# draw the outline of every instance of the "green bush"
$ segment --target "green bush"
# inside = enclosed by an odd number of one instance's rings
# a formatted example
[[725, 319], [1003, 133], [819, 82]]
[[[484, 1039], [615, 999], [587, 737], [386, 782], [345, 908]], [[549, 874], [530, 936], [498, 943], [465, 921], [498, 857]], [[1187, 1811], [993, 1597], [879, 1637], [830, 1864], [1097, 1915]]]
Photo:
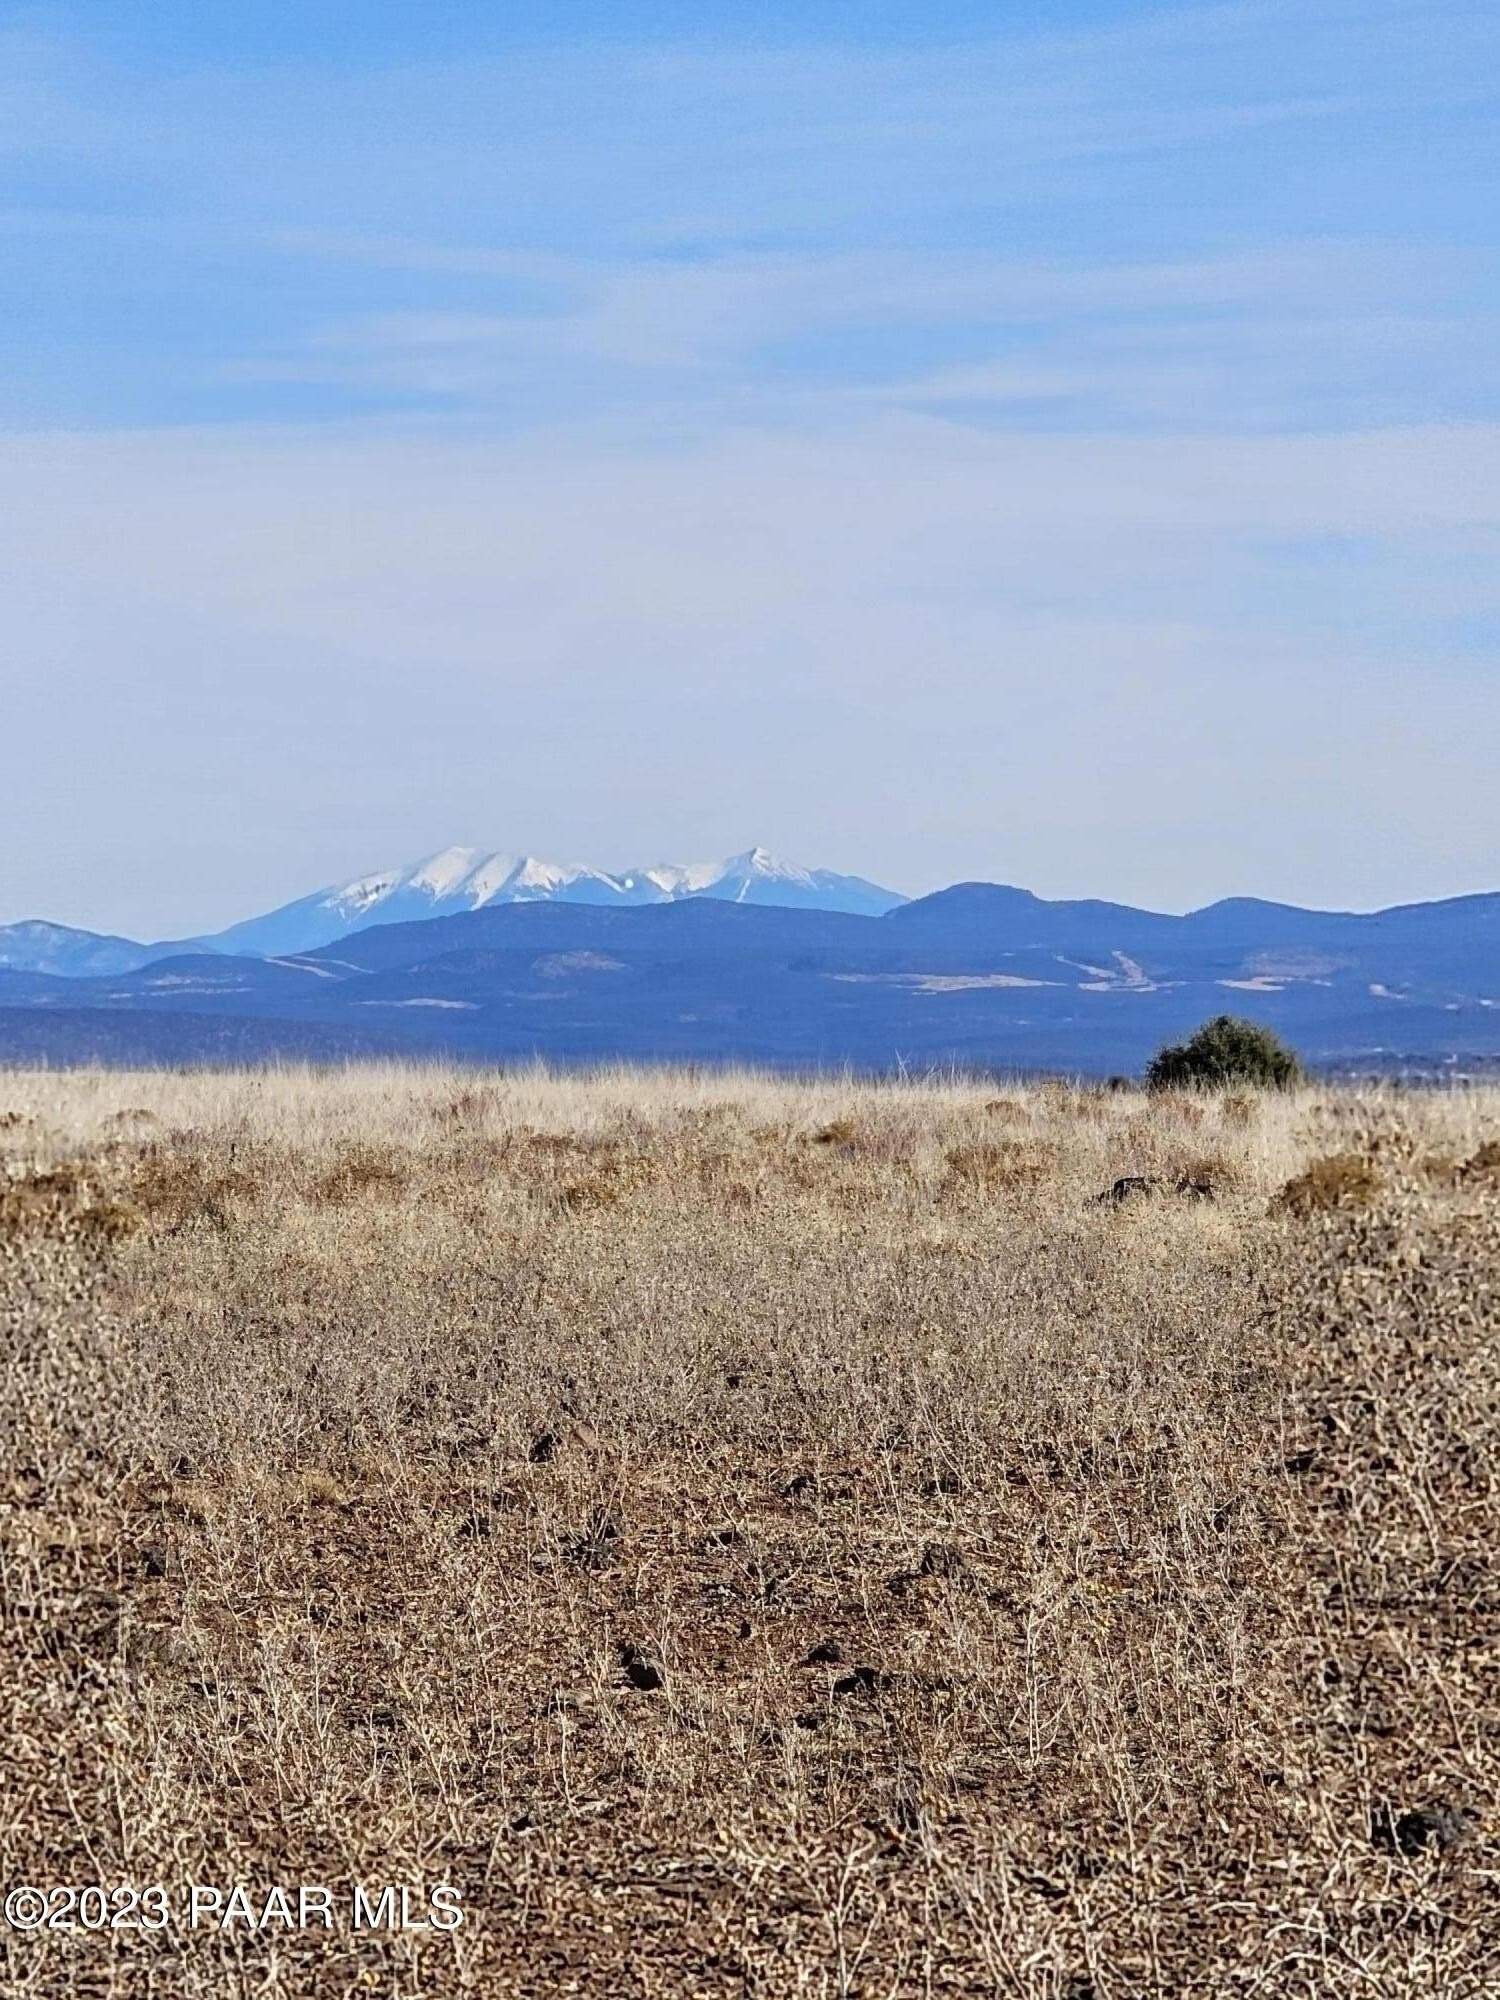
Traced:
[[1249, 1020], [1225, 1014], [1206, 1022], [1184, 1043], [1162, 1046], [1145, 1071], [1149, 1088], [1194, 1087], [1207, 1089], [1237, 1086], [1287, 1088], [1303, 1080], [1304, 1073], [1300, 1058], [1270, 1030]]

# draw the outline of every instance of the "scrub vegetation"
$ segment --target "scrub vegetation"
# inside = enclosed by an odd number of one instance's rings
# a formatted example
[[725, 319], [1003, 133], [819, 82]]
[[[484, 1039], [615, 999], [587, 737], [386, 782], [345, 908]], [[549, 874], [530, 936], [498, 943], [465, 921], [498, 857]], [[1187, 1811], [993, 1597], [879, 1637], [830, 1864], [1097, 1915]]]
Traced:
[[0, 1872], [5, 1884], [181, 1884], [455, 1886], [467, 1916], [457, 1932], [0, 1932], [0, 1986], [16, 1994], [809, 1996], [1478, 1995], [1500, 1986], [1494, 1831], [1500, 1768], [1499, 1392], [1500, 1094], [1277, 1088], [1211, 1094], [615, 1071], [572, 1077], [369, 1067], [316, 1073], [0, 1073]]

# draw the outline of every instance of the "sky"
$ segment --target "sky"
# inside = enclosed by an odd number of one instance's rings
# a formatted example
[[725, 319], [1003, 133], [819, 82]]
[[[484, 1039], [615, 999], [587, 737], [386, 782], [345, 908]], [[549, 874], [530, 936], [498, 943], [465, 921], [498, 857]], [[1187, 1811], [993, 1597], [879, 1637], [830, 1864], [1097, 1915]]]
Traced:
[[1134, 1], [516, 0], [84, 0], [0, 9], [0, 922], [36, 916], [140, 936], [186, 935], [455, 842], [617, 867], [767, 847], [916, 893], [962, 878], [1181, 909], [1234, 893], [1351, 908], [1500, 887], [1500, 12], [1487, 0], [1248, 0], [1159, 7]]

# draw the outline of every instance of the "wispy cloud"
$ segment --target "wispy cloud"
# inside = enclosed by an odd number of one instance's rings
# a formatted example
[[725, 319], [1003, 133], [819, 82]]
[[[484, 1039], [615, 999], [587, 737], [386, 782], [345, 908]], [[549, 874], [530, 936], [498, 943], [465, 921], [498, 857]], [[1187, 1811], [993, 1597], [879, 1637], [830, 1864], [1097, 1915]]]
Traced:
[[[181, 871], [181, 905], [148, 921], [191, 927], [230, 915], [273, 861], [286, 885], [455, 837], [611, 855], [771, 842], [919, 887], [961, 871], [1178, 903], [1240, 887], [1340, 901], [1464, 886], [1491, 874], [1500, 825], [1485, 779], [1500, 750], [1489, 635], [1500, 612], [1500, 397], [1493, 380], [1500, 14], [1479, 0], [1268, 0], [1151, 10], [1082, 26], [1062, 0], [1050, 26], [954, 38], [913, 8], [899, 38], [820, 34], [816, 0], [753, 41], [710, 5], [691, 39], [564, 35], [555, 9], [476, 9], [467, 51], [445, 10], [371, 10], [350, 53], [300, 15], [297, 58], [277, 60], [261, 13], [171, 4], [109, 38], [12, 31], [0, 54], [0, 507], [8, 650], [30, 670], [6, 717], [29, 745], [0, 798], [3, 913], [48, 904], [57, 869], [80, 886], [72, 915], [129, 924], [129, 875]], [[120, 879], [97, 887], [103, 829], [118, 844]], [[62, 830], [44, 856], [20, 835], [43, 821]]]
[[1488, 356], [1496, 316], [1474, 303], [1485, 269], [1479, 253], [1390, 243], [1290, 243], [1228, 256], [1164, 263], [1042, 261], [965, 252], [783, 254], [621, 262], [300, 238], [288, 253], [495, 279], [511, 292], [509, 311], [383, 312], [321, 327], [232, 365], [240, 379], [295, 381], [431, 397], [514, 422], [632, 409], [645, 421], [828, 420], [842, 403], [942, 406], [980, 421], [1049, 421], [1066, 428], [1197, 430], [1300, 428], [1481, 414], [1495, 406]]
[[[952, 371], [982, 370], [997, 382], [1065, 376], [1084, 398], [1067, 420], [1132, 421], [1190, 404], [1195, 422], [1275, 421], [1277, 385], [1262, 355], [1248, 397], [1235, 384], [1256, 327], [1309, 333], [1285, 371], [1288, 422], [1420, 416], [1417, 383], [1445, 383], [1430, 411], [1487, 406], [1478, 353], [1500, 286], [1479, 279], [1498, 187], [1484, 104], [1500, 69], [1500, 18], [1485, 4], [1245, 2], [1139, 11], [1109, 26], [1014, 30], [952, 43], [934, 29], [896, 44], [819, 37], [816, 16], [768, 45], [711, 28], [684, 42], [566, 41], [523, 7], [508, 38], [468, 61], [346, 60], [331, 46], [279, 65], [183, 60], [169, 44], [11, 33], [0, 66], [0, 150], [13, 165], [12, 211], [116, 219], [121, 239], [91, 254], [54, 226], [0, 283], [13, 291], [0, 419], [32, 421], [66, 365], [90, 420], [329, 413], [421, 398], [487, 413], [670, 392], [696, 404], [713, 372], [740, 409], [879, 378], [943, 396]], [[1328, 393], [1337, 347], [1347, 336], [1356, 366], [1348, 393]], [[1383, 327], [1409, 359], [1380, 354]]]
[[[1107, 888], [1170, 904], [1241, 888], [1343, 899], [1437, 890], [1487, 878], [1495, 833], [1486, 778], [1500, 734], [1500, 687], [1481, 659], [1437, 640], [1435, 620], [1497, 611], [1500, 431], [1443, 427], [1335, 438], [1158, 440], [1003, 436], [892, 416], [840, 436], [742, 433], [709, 443], [612, 452], [592, 433], [496, 443], [215, 433], [30, 441], [0, 469], [0, 509], [26, 528], [0, 555], [9, 644], [31, 669], [9, 712], [30, 753], [9, 776], [5, 809], [19, 824], [130, 826], [124, 872], [90, 891], [122, 898], [147, 853], [154, 883], [172, 875], [185, 827], [216, 860], [211, 881], [186, 870], [172, 917], [201, 925], [252, 893], [255, 869], [294, 876], [314, 826], [339, 867], [455, 833], [606, 853], [710, 847], [730, 827], [920, 888], [959, 871], [1013, 876], [1057, 892]], [[16, 904], [28, 845], [6, 846]]]

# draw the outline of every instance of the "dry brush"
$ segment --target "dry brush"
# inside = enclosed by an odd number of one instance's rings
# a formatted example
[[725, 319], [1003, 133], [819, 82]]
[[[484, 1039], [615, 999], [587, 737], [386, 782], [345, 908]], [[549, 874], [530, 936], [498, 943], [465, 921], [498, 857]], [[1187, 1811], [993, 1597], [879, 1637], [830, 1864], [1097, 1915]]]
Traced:
[[453, 1882], [469, 1915], [453, 1936], [0, 1937], [4, 1982], [17, 1993], [989, 1994], [1087, 2000], [1154, 1994], [1483, 1994], [1496, 1986], [1494, 1820], [1500, 1756], [1500, 1587], [1495, 1576], [1500, 1097], [1305, 1090], [1259, 1097], [611, 1072], [576, 1078], [363, 1068], [329, 1073], [0, 1075], [4, 1785], [0, 1869], [7, 1882]]

